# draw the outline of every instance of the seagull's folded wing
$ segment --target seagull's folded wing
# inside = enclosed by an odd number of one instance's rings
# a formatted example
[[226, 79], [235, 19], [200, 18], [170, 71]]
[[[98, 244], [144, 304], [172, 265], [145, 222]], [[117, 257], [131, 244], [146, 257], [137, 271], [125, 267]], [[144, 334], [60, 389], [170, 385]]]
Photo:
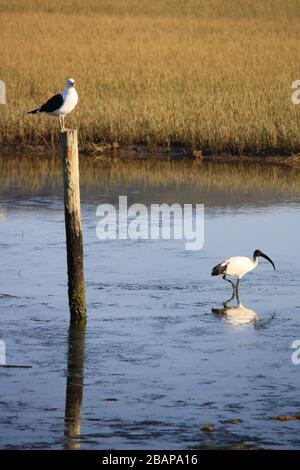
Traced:
[[40, 107], [39, 112], [52, 112], [60, 108], [63, 104], [64, 100], [62, 94], [57, 94], [52, 97], [45, 103]]

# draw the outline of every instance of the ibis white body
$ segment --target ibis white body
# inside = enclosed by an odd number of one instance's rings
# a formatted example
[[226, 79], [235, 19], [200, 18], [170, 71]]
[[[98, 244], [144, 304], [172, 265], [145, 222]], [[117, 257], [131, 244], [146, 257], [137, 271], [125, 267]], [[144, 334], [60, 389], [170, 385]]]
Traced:
[[236, 276], [240, 279], [246, 274], [256, 268], [258, 264], [258, 257], [254, 260], [249, 258], [250, 257], [239, 256], [235, 256], [237, 257], [232, 257], [228, 259], [221, 263], [221, 267], [224, 267], [226, 270], [226, 276]]
[[[212, 270], [211, 275], [214, 276], [222, 275], [224, 280], [228, 281], [232, 286], [234, 295], [238, 296], [238, 287], [240, 279], [246, 274], [256, 268], [258, 264], [259, 257], [263, 257], [271, 263], [275, 270], [275, 266], [272, 260], [265, 254], [259, 250], [255, 250], [253, 254], [253, 258], [246, 257], [242, 256], [238, 256], [232, 257], [226, 260], [215, 266]], [[226, 276], [237, 276], [236, 286], [233, 282], [226, 278]]]

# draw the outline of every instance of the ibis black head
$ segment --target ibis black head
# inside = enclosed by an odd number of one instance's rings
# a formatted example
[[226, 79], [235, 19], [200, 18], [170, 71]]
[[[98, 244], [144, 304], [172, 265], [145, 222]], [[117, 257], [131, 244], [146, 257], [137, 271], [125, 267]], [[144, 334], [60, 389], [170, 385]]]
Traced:
[[255, 250], [253, 254], [253, 258], [254, 260], [259, 257], [262, 257], [269, 261], [272, 265], [275, 271], [275, 269], [276, 269], [274, 264], [272, 260], [265, 254], [260, 250], [256, 249], [258, 250]]

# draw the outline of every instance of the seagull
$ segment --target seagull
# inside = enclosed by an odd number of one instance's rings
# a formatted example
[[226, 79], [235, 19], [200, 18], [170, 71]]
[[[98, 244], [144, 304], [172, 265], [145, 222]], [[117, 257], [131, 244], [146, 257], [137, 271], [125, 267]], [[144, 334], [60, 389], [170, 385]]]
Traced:
[[[227, 281], [232, 285], [233, 291], [233, 297], [234, 295], [238, 296], [238, 288], [240, 280], [245, 274], [251, 271], [257, 267], [259, 259], [259, 257], [263, 257], [270, 262], [275, 270], [275, 266], [272, 260], [265, 254], [259, 250], [255, 250], [253, 254], [253, 259], [246, 257], [239, 257], [241, 256], [232, 257], [215, 266], [212, 270], [211, 275], [214, 276], [222, 275], [223, 279]], [[225, 277], [228, 276], [237, 276], [237, 280], [236, 285], [230, 280]]]
[[76, 86], [74, 78], [69, 78], [66, 82], [66, 87], [64, 91], [53, 96], [48, 101], [38, 108], [27, 113], [29, 114], [46, 113], [52, 116], [58, 116], [61, 128], [61, 132], [66, 131], [64, 121], [65, 116], [70, 113], [74, 109], [77, 104], [78, 100], [78, 95], [75, 86]]

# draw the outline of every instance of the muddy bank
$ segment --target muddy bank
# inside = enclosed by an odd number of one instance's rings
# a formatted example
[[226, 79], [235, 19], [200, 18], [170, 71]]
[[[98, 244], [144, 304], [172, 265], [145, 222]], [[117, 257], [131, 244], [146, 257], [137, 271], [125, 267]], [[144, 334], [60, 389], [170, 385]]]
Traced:
[[[300, 167], [300, 153], [292, 154], [282, 149], [261, 152], [249, 151], [248, 153], [242, 154], [227, 152], [214, 153], [208, 150], [207, 151], [195, 148], [191, 148], [181, 145], [174, 145], [170, 147], [156, 146], [152, 147], [146, 144], [132, 145], [121, 145], [117, 142], [110, 144], [91, 144], [79, 143], [79, 152], [80, 156], [96, 159], [136, 159], [141, 160], [170, 158], [171, 159], [189, 159], [199, 163], [204, 160], [210, 160], [223, 162], [227, 161], [261, 162], [290, 165]], [[58, 143], [53, 142], [42, 145], [17, 144], [17, 146], [11, 145], [2, 145], [0, 148], [0, 157], [7, 156], [20, 156], [27, 155], [50, 156], [58, 156]]]

